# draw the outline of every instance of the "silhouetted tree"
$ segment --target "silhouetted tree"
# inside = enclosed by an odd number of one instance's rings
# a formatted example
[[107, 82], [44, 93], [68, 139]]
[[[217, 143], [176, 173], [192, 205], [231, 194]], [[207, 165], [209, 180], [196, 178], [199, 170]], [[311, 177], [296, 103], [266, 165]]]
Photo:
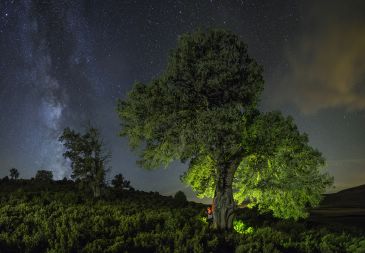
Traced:
[[307, 213], [305, 207], [318, 204], [322, 194], [332, 179], [326, 174], [320, 174], [319, 169], [325, 162], [320, 153], [309, 146], [307, 136], [300, 133], [291, 119], [283, 116], [279, 113], [261, 113], [256, 109], [263, 86], [262, 68], [248, 55], [246, 46], [235, 34], [222, 30], [210, 30], [181, 35], [176, 49], [172, 51], [165, 72], [148, 84], [136, 83], [124, 101], [119, 100], [117, 109], [121, 121], [122, 129], [119, 135], [128, 137], [130, 146], [134, 148], [141, 147], [139, 164], [146, 168], [156, 168], [169, 165], [173, 160], [189, 161], [189, 168], [182, 180], [199, 193], [199, 197], [213, 197], [215, 206], [213, 214], [215, 228], [231, 229], [234, 215], [235, 201], [250, 200], [250, 206], [256, 206], [263, 211], [272, 210], [275, 216], [287, 218], [305, 217]]
[[115, 189], [123, 190], [125, 189], [129, 189], [131, 188], [130, 183], [130, 181], [124, 179], [124, 176], [121, 174], [117, 174], [112, 181], [112, 184]]
[[45, 181], [49, 182], [53, 180], [53, 175], [52, 171], [46, 170], [39, 170], [36, 172], [35, 179], [35, 180], [44, 181]]
[[63, 156], [71, 160], [72, 175], [70, 176], [74, 179], [77, 179], [91, 187], [94, 197], [99, 197], [101, 193], [101, 188], [105, 183], [105, 175], [107, 171], [106, 167], [105, 167], [110, 158], [110, 153], [105, 152], [104, 147], [103, 140], [101, 139], [99, 130], [90, 125], [86, 127], [86, 132], [82, 134], [74, 131], [69, 128], [65, 128], [59, 140], [64, 144], [66, 150]]
[[174, 200], [180, 205], [185, 205], [187, 202], [187, 198], [184, 192], [182, 191], [178, 191], [174, 196]]
[[19, 176], [19, 171], [15, 168], [11, 168], [10, 171], [10, 178], [13, 180], [17, 179]]

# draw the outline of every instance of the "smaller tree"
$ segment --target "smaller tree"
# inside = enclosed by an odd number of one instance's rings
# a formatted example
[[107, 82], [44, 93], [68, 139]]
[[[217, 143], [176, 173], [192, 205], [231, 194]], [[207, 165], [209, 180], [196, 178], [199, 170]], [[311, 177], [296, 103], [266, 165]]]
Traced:
[[35, 180], [41, 181], [45, 181], [49, 182], [53, 180], [53, 175], [52, 171], [46, 170], [38, 170], [35, 177]]
[[70, 159], [71, 163], [72, 173], [71, 177], [91, 187], [94, 197], [100, 197], [101, 193], [101, 189], [105, 184], [106, 165], [111, 156], [110, 153], [105, 151], [104, 144], [99, 131], [97, 128], [93, 127], [89, 123], [84, 134], [78, 133], [69, 128], [65, 128], [59, 139], [64, 145], [66, 149], [63, 155], [66, 158]]
[[11, 168], [10, 171], [10, 177], [13, 181], [14, 180], [18, 179], [19, 175], [19, 171], [15, 168]]
[[112, 181], [112, 184], [115, 189], [122, 190], [129, 189], [131, 188], [130, 181], [126, 180], [122, 174], [117, 174]]
[[182, 191], [178, 191], [174, 196], [174, 200], [180, 205], [185, 205], [187, 202], [187, 198], [184, 192]]

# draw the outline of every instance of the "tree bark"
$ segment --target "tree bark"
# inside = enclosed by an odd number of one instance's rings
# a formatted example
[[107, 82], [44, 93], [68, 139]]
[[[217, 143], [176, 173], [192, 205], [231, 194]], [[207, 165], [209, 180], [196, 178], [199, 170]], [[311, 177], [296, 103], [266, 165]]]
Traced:
[[92, 186], [92, 187], [94, 198], [99, 198], [101, 194], [101, 188], [99, 184], [98, 183], [94, 183]]
[[217, 170], [217, 181], [215, 190], [215, 194], [213, 202], [214, 206], [213, 215], [213, 224], [215, 229], [224, 230], [231, 230], [233, 227], [234, 212], [235, 208], [235, 203], [233, 197], [232, 185], [233, 181], [234, 172], [235, 172], [234, 168], [230, 168], [229, 166], [223, 166]]

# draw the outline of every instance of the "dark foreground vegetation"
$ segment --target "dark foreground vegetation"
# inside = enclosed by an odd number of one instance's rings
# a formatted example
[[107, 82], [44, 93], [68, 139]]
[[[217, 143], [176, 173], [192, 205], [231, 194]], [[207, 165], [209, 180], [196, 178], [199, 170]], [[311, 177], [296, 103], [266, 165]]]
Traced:
[[312, 210], [310, 219], [316, 222], [335, 224], [360, 227], [361, 228], [365, 228], [365, 185], [361, 185], [359, 186], [343, 190], [336, 193], [330, 194], [326, 194], [320, 206]]
[[326, 226], [302, 221], [296, 222], [275, 220], [268, 216], [258, 216], [255, 211], [242, 209], [237, 212], [234, 232], [215, 232], [206, 220], [205, 205], [186, 201], [180, 197], [166, 197], [153, 192], [148, 193], [134, 190], [117, 190], [113, 188], [105, 188], [101, 199], [94, 199], [91, 194], [74, 182], [69, 180], [51, 181], [21, 180], [2, 180], [0, 184], [1, 195], [0, 218], [0, 252], [365, 252], [365, 237], [361, 228], [347, 228]]

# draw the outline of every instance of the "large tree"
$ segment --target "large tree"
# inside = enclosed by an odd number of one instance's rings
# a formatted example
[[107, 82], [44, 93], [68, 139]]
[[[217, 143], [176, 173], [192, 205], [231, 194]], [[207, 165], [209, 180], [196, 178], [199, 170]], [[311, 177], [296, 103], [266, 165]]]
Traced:
[[107, 171], [106, 165], [110, 158], [110, 153], [105, 151], [104, 145], [98, 129], [89, 125], [86, 129], [85, 133], [81, 134], [69, 128], [65, 128], [59, 139], [64, 145], [66, 149], [63, 155], [71, 161], [72, 175], [70, 176], [74, 179], [77, 179], [91, 187], [94, 197], [100, 197], [101, 192], [101, 188], [105, 183], [105, 175]]
[[327, 174], [321, 174], [318, 169], [325, 163], [320, 153], [309, 146], [307, 137], [299, 132], [291, 119], [283, 117], [280, 113], [260, 113], [256, 108], [263, 86], [262, 68], [248, 55], [246, 45], [235, 35], [225, 30], [210, 30], [185, 34], [180, 37], [176, 49], [171, 52], [166, 69], [162, 74], [148, 84], [136, 83], [125, 100], [119, 100], [117, 109], [121, 122], [122, 129], [119, 135], [127, 136], [131, 147], [135, 149], [139, 147], [140, 165], [147, 168], [156, 168], [169, 165], [173, 160], [189, 161], [189, 167], [182, 179], [202, 196], [213, 197], [215, 206], [213, 215], [215, 228], [231, 229], [234, 215], [235, 201], [249, 200], [251, 206], [257, 205], [260, 210], [272, 210], [276, 216], [287, 218], [305, 217], [306, 213], [304, 208], [318, 203], [322, 193], [331, 181]]

